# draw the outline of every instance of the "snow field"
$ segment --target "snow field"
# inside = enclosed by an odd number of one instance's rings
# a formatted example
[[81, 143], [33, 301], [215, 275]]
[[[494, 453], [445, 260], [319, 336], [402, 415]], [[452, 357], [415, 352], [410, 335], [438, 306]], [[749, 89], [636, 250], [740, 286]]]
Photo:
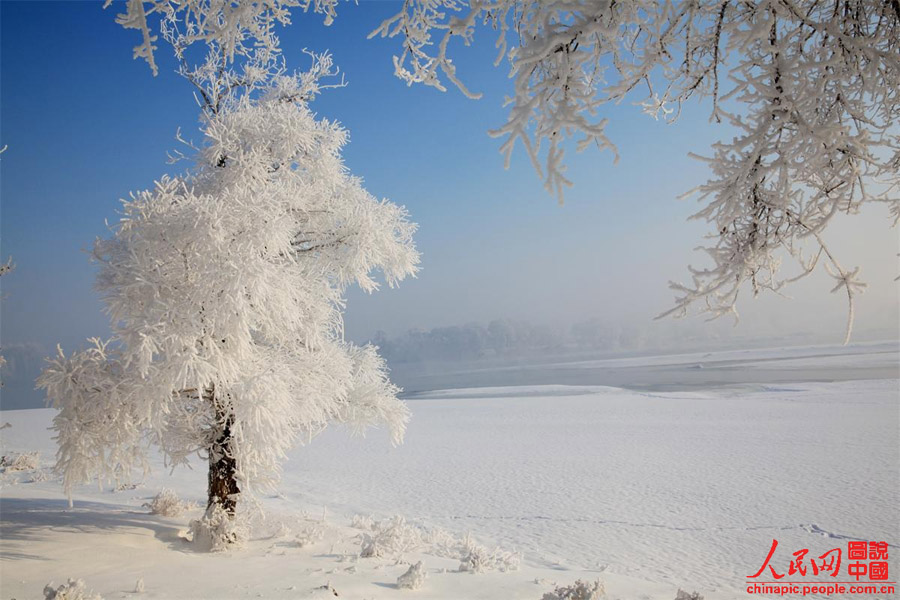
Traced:
[[[679, 588], [698, 591], [708, 598], [747, 598], [741, 583], [759, 568], [774, 538], [780, 542], [775, 567], [786, 572], [791, 552], [805, 547], [816, 555], [853, 539], [884, 540], [897, 547], [899, 442], [898, 380], [813, 383], [653, 394], [598, 387], [541, 386], [434, 392], [408, 402], [413, 415], [405, 445], [392, 449], [383, 430], [355, 439], [338, 428], [291, 452], [278, 493], [260, 500], [267, 515], [245, 548], [226, 554], [197, 554], [183, 538], [189, 520], [201, 514], [205, 491], [205, 463], [170, 473], [160, 464], [133, 489], [79, 487], [70, 510], [49, 467], [54, 451], [48, 410], [8, 411], [0, 419], [13, 425], [1, 431], [3, 454], [40, 451], [41, 470], [4, 472], [0, 507], [3, 538], [0, 574], [2, 597], [36, 598], [45, 584], [78, 577], [104, 598], [131, 598], [138, 579], [143, 577], [146, 598], [315, 598], [336, 591], [344, 598], [537, 598], [578, 580], [604, 582], [608, 598], [672, 599]], [[468, 536], [486, 556], [517, 556], [518, 569], [460, 572], [459, 546]], [[200, 507], [176, 517], [152, 515], [146, 506], [164, 487]], [[417, 591], [398, 587], [397, 581], [421, 560], [426, 577]], [[365, 541], [379, 538], [388, 549], [363, 558]], [[401, 536], [384, 536], [396, 514], [409, 529]], [[892, 573], [899, 572], [896, 551], [891, 558]]]

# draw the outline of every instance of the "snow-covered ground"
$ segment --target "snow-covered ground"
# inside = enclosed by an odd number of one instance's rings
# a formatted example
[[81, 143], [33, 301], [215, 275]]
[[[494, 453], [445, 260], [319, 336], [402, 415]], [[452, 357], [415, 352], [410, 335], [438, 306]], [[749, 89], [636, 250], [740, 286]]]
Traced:
[[[245, 548], [225, 554], [198, 554], [180, 537], [198, 508], [180, 517], [152, 516], [144, 506], [163, 486], [198, 504], [205, 498], [205, 464], [170, 474], [160, 464], [134, 489], [79, 488], [72, 510], [48, 470], [55, 449], [49, 431], [50, 409], [0, 412], [2, 454], [40, 451], [42, 469], [3, 472], [0, 499], [0, 598], [40, 598], [43, 585], [76, 576], [105, 598], [301, 598], [314, 597], [368, 598], [537, 599], [557, 585], [602, 578], [609, 598], [673, 600], [679, 587], [709, 598], [746, 598], [746, 576], [757, 572], [775, 538], [780, 543], [772, 566], [786, 573], [793, 552], [807, 547], [813, 557], [857, 539], [889, 542], [891, 582], [900, 574], [900, 418], [898, 378], [808, 383], [801, 380], [809, 368], [864, 369], [898, 357], [881, 348], [871, 352], [830, 353], [753, 351], [749, 353], [656, 359], [655, 367], [681, 363], [685, 370], [712, 363], [748, 371], [747, 384], [672, 392], [640, 392], [600, 386], [535, 385], [524, 387], [465, 388], [418, 393], [408, 401], [413, 415], [405, 445], [392, 449], [384, 431], [356, 440], [336, 428], [293, 452], [286, 464], [280, 494], [261, 500], [269, 520], [257, 524], [255, 538]], [[503, 566], [509, 566], [507, 551], [522, 554], [518, 570], [459, 573], [459, 553], [467, 533]], [[361, 538], [378, 536], [370, 524], [353, 515], [371, 515], [377, 520], [402, 515], [406, 520], [380, 557], [360, 558]], [[768, 384], [749, 371], [769, 360], [794, 361], [798, 381]], [[397, 589], [397, 577], [420, 559], [428, 576], [420, 590]], [[143, 578], [145, 592], [133, 594], [137, 579]]]

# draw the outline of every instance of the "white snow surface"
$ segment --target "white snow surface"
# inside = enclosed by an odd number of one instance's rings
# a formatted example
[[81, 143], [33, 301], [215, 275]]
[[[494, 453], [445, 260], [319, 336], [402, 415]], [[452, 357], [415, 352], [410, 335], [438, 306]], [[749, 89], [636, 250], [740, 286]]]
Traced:
[[[143, 598], [330, 598], [385, 599], [403, 598], [538, 599], [558, 586], [602, 579], [609, 598], [671, 600], [679, 588], [702, 593], [707, 599], [747, 598], [745, 578], [758, 570], [774, 538], [779, 541], [775, 567], [786, 572], [791, 553], [805, 547], [815, 556], [855, 539], [889, 542], [891, 581], [900, 573], [900, 411], [897, 379], [744, 385], [685, 392], [645, 393], [595, 386], [531, 386], [433, 391], [408, 401], [413, 417], [404, 446], [392, 448], [385, 430], [354, 439], [339, 429], [329, 431], [289, 456], [279, 494], [261, 499], [268, 518], [243, 548], [220, 554], [196, 553], [182, 537], [189, 521], [203, 513], [206, 470], [202, 460], [170, 473], [158, 459], [151, 474], [123, 490], [85, 486], [76, 489], [74, 509], [68, 507], [57, 478], [49, 472], [55, 450], [49, 427], [52, 409], [3, 411], [0, 420], [13, 426], [0, 431], [2, 455], [40, 451], [42, 469], [0, 473], [0, 598], [39, 598], [45, 585], [79, 578], [104, 599], [134, 597], [135, 580], [144, 580]], [[521, 567], [513, 572], [459, 573], [459, 562], [424, 546], [386, 557], [360, 559], [359, 513], [383, 520], [400, 514], [417, 527], [440, 528], [457, 537], [469, 534], [485, 548], [521, 553]], [[154, 515], [144, 506], [165, 487], [198, 506], [178, 518]], [[419, 590], [398, 589], [397, 578], [421, 560], [428, 576]]]

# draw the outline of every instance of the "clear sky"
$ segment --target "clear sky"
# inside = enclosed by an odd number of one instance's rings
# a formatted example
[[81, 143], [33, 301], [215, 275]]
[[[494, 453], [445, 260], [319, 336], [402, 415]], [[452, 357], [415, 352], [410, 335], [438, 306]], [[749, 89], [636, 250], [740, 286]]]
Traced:
[[[630, 103], [608, 108], [609, 130], [623, 157], [614, 165], [611, 154], [590, 150], [572, 159], [569, 175], [575, 182], [562, 207], [546, 193], [523, 153], [517, 151], [511, 168], [504, 171], [499, 142], [485, 133], [504, 122], [503, 95], [510, 90], [506, 65], [493, 68], [493, 37], [483, 29], [474, 48], [457, 47], [457, 68], [471, 89], [485, 93], [483, 100], [470, 101], [457, 92], [407, 86], [393, 77], [391, 57], [399, 48], [399, 40], [365, 39], [368, 33], [400, 7], [398, 1], [347, 3], [329, 28], [315, 15], [300, 15], [281, 35], [283, 49], [291, 68], [309, 64], [301, 49], [330, 50], [350, 85], [326, 92], [312, 106], [321, 115], [341, 121], [352, 133], [344, 159], [372, 193], [406, 206], [421, 228], [416, 241], [423, 254], [423, 271], [417, 279], [369, 297], [354, 291], [349, 295], [347, 335], [362, 341], [380, 329], [391, 332], [507, 317], [565, 325], [588, 317], [672, 329], [709, 327], [698, 318], [677, 327], [650, 320], [673, 301], [666, 281], [687, 277], [686, 264], [703, 260], [693, 251], [707, 230], [703, 223], [685, 221], [697, 205], [675, 198], [708, 177], [703, 164], [687, 157], [689, 150], [701, 154], [729, 131], [708, 123], [708, 105], [690, 105], [677, 125], [658, 123]], [[92, 286], [94, 270], [83, 250], [116, 218], [119, 199], [184, 166], [166, 164], [166, 152], [178, 146], [173, 137], [180, 126], [192, 138], [199, 112], [188, 84], [175, 74], [164, 43], [159, 46], [160, 76], [130, 55], [139, 35], [114, 24], [115, 7], [104, 11], [101, 2], [2, 2], [0, 6], [0, 141], [9, 147], [0, 160], [0, 251], [13, 257], [18, 269], [2, 280], [2, 345], [33, 344], [49, 353], [58, 341], [69, 352], [91, 335], [107, 336], [108, 324]], [[897, 336], [897, 231], [888, 229], [887, 211], [878, 207], [827, 234], [846, 265], [859, 263], [871, 289], [859, 301], [858, 331], [864, 336], [888, 338]], [[745, 319], [733, 334], [747, 337], [815, 331], [839, 343], [846, 306], [841, 295], [831, 295], [828, 277], [816, 276], [789, 291], [795, 298], [744, 299], [740, 307]]]

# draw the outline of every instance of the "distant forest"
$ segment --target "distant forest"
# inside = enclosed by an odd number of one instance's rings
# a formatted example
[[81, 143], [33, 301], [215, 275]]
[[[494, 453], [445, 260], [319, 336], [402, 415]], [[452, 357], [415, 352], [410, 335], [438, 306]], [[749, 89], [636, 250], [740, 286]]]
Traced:
[[600, 319], [594, 319], [578, 322], [567, 328], [536, 324], [525, 321], [498, 319], [484, 325], [477, 323], [428, 329], [412, 329], [399, 336], [390, 336], [380, 330], [370, 341], [381, 349], [381, 353], [389, 364], [395, 364], [431, 361], [458, 361], [549, 354], [562, 354], [583, 352], [620, 353], [685, 348], [694, 345], [713, 345], [727, 338], [734, 342], [732, 327], [723, 335], [723, 327], [682, 327], [680, 323], [652, 324], [641, 327], [632, 325], [611, 323]]

